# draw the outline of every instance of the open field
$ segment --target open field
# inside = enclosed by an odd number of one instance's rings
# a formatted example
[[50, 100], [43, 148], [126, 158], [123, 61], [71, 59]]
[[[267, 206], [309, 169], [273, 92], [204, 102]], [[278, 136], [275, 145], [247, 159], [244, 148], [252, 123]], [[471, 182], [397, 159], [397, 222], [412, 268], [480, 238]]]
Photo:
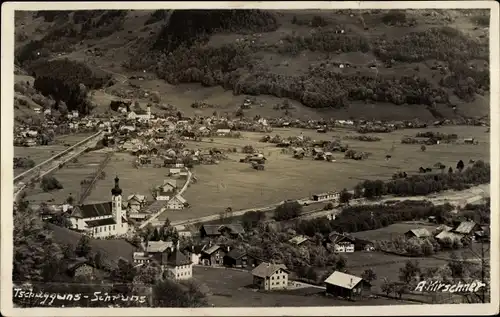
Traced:
[[[405, 171], [410, 174], [417, 172], [420, 166], [431, 167], [438, 162], [454, 168], [460, 159], [467, 163], [471, 159], [489, 161], [489, 134], [485, 133], [485, 127], [450, 126], [439, 128], [402, 130], [387, 134], [376, 134], [383, 139], [378, 142], [346, 141], [352, 149], [373, 153], [366, 161], [347, 160], [343, 158], [343, 153], [335, 154], [336, 162], [315, 161], [310, 158], [299, 160], [294, 159], [291, 154], [284, 154], [274, 144], [258, 142], [264, 134], [260, 133], [243, 132], [243, 137], [239, 139], [231, 138], [214, 138], [214, 142], [188, 142], [187, 148], [240, 148], [248, 144], [262, 152], [268, 159], [264, 171], [257, 171], [251, 168], [249, 164], [239, 163], [239, 159], [245, 156], [241, 153], [229, 154], [229, 159], [217, 165], [194, 166], [193, 172], [199, 182], [190, 186], [184, 195], [192, 207], [182, 212], [182, 217], [191, 218], [219, 213], [229, 206], [235, 210], [261, 207], [287, 199], [295, 199], [309, 197], [314, 193], [351, 188], [364, 179], [388, 179], [397, 171]], [[421, 131], [437, 131], [445, 133], [457, 133], [459, 138], [474, 137], [479, 141], [478, 145], [459, 145], [443, 144], [427, 147], [426, 151], [422, 152], [419, 145], [408, 145], [400, 143], [401, 138], [406, 135], [412, 136]], [[332, 138], [357, 133], [346, 129], [337, 129], [326, 134], [318, 134], [314, 130], [286, 129], [281, 128], [273, 131], [270, 135], [297, 136], [301, 133], [305, 136], [310, 136], [318, 140], [328, 140]], [[391, 161], [386, 161], [384, 156], [390, 152], [392, 156]], [[394, 143], [395, 151], [389, 152]]]
[[322, 290], [318, 288], [318, 293], [313, 295], [300, 295], [304, 290], [297, 291], [259, 292], [246, 287], [252, 283], [252, 276], [250, 272], [246, 272], [221, 268], [198, 267], [193, 267], [193, 276], [198, 280], [207, 286], [212, 294], [208, 296], [209, 305], [213, 305], [216, 307], [242, 307], [249, 306], [250, 302], [252, 307], [301, 306], [327, 306], [376, 305], [403, 304], [408, 303], [395, 300], [390, 300], [382, 298], [351, 302], [324, 296]]
[[[41, 163], [53, 156], [64, 150], [69, 146], [73, 145], [83, 140], [91, 135], [90, 133], [81, 134], [56, 136], [55, 141], [53, 144], [45, 146], [23, 147], [14, 147], [14, 157], [26, 157], [30, 158], [37, 164]], [[25, 171], [25, 169], [15, 169], [13, 174], [17, 175]]]
[[[81, 191], [81, 187], [80, 182], [93, 174], [98, 167], [100, 163], [105, 157], [105, 153], [103, 152], [93, 151], [95, 152], [86, 153], [79, 157], [78, 157], [76, 162], [70, 161], [61, 169], [56, 170], [52, 175], [61, 183], [64, 188], [62, 189], [49, 192], [45, 192], [40, 188], [38, 183], [33, 189], [26, 189], [26, 198], [34, 204], [38, 204], [42, 202], [46, 202], [58, 204], [63, 203], [71, 193], [74, 198], [78, 199]], [[98, 186], [101, 182], [107, 182], [109, 189], [113, 187], [112, 177], [108, 176], [105, 180], [99, 180], [97, 183]], [[101, 200], [102, 201], [110, 200], [109, 198]]]
[[428, 225], [423, 225], [419, 223], [397, 223], [391, 225], [387, 227], [377, 229], [352, 233], [353, 236], [357, 238], [370, 241], [381, 240], [389, 240], [398, 236], [402, 235], [408, 231], [414, 229], [420, 228], [430, 230], [428, 231], [432, 233], [434, 229], [438, 227], [437, 225], [427, 224]]

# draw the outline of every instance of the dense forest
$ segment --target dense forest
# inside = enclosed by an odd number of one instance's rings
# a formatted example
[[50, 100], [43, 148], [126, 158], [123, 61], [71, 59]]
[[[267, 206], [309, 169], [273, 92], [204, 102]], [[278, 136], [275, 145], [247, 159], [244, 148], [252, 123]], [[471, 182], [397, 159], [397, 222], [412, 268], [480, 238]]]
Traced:
[[92, 105], [87, 96], [89, 89], [99, 89], [111, 83], [111, 77], [107, 74], [102, 73], [98, 74], [90, 69], [87, 65], [66, 59], [52, 61], [42, 60], [32, 64], [29, 70], [35, 78], [33, 87], [45, 96], [50, 96], [56, 101], [55, 108], [59, 110], [63, 103], [68, 111], [77, 110], [82, 114], [88, 114], [92, 109]]

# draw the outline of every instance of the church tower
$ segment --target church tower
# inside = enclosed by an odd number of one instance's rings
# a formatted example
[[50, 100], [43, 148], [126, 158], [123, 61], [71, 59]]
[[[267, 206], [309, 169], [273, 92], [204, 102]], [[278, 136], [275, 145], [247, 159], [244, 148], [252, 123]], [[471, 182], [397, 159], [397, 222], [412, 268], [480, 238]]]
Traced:
[[122, 206], [122, 190], [119, 186], [119, 179], [117, 175], [115, 178], [115, 184], [114, 189], [113, 187], [111, 191], [112, 195], [112, 211], [113, 217], [116, 223], [116, 231], [117, 233], [122, 231], [122, 219], [123, 215]]

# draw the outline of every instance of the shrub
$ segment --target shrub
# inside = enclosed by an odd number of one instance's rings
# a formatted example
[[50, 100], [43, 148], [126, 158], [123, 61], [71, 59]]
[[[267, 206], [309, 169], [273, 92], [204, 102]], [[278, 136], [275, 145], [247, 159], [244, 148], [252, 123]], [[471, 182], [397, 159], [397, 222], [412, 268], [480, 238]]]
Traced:
[[17, 168], [24, 169], [29, 169], [34, 167], [35, 166], [35, 162], [30, 158], [24, 157], [14, 157], [14, 169], [19, 169]]
[[302, 205], [300, 204], [296, 201], [287, 201], [275, 208], [274, 219], [278, 221], [287, 220], [295, 218], [299, 216], [302, 211]]
[[63, 189], [63, 187], [62, 185], [55, 177], [51, 176], [44, 176], [43, 178], [42, 176], [41, 186], [42, 190], [46, 192], [52, 191], [54, 190]]

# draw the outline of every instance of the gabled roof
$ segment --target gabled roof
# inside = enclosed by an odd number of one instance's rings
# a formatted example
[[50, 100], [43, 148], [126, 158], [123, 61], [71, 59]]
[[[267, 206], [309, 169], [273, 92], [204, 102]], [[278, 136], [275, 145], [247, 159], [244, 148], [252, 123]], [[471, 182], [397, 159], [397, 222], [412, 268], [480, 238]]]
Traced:
[[167, 265], [176, 266], [188, 265], [192, 263], [190, 259], [183, 253], [178, 249], [176, 248], [175, 250], [167, 255], [162, 256], [162, 262], [166, 263]]
[[134, 194], [127, 196], [127, 200], [130, 204], [131, 199], [132, 200], [136, 201], [140, 203], [140, 202], [144, 202], [145, 200], [145, 195]]
[[273, 264], [265, 262], [263, 262], [258, 266], [252, 270], [252, 275], [259, 277], [264, 278], [272, 276], [275, 272], [281, 269], [287, 272], [288, 273], [289, 271], [285, 265], [281, 264]]
[[473, 221], [464, 221], [460, 223], [460, 224], [454, 231], [457, 233], [463, 234], [467, 234], [471, 233], [474, 228], [477, 224]]
[[162, 187], [166, 187], [166, 186], [170, 187], [174, 189], [177, 187], [177, 183], [176, 180], [170, 179], [166, 179], [161, 186]]
[[361, 277], [359, 277], [341, 272], [337, 271], [334, 271], [324, 282], [324, 283], [333, 285], [348, 289], [352, 289], [363, 280]]
[[337, 233], [333, 233], [329, 235], [329, 237], [330, 241], [334, 244], [341, 242], [349, 242], [353, 243], [357, 240], [355, 238], [348, 236], [344, 234]]
[[183, 203], [183, 204], [187, 202], [180, 194], [178, 194], [174, 196], [170, 201], [174, 200], [175, 199], [176, 199], [182, 203]]
[[236, 260], [241, 258], [246, 255], [247, 255], [246, 251], [244, 251], [237, 249], [232, 249], [226, 256], [232, 259], [234, 259]]
[[296, 245], [299, 245], [309, 240], [310, 239], [306, 236], [302, 235], [299, 235], [294, 237], [287, 241], [289, 242]]
[[98, 217], [103, 216], [112, 215], [112, 202], [104, 202], [106, 203], [101, 203], [82, 205], [74, 207], [70, 217], [81, 218], [85, 219], [87, 218]]
[[145, 211], [145, 212], [150, 213], [154, 213], [158, 212], [163, 208], [165, 207], [166, 203], [166, 201], [157, 200], [155, 201], [149, 205]]
[[427, 229], [423, 228], [419, 228], [417, 229], [412, 229], [407, 232], [408, 233], [410, 232], [414, 234], [416, 237], [421, 238], [430, 237], [432, 236], [430, 232]]
[[173, 242], [171, 241], [165, 241], [159, 240], [161, 241], [148, 241], [148, 243], [146, 247], [146, 252], [151, 253], [159, 253], [163, 252], [169, 248], [173, 247]]
[[460, 241], [464, 236], [465, 235], [449, 231], [443, 231], [434, 237], [438, 240], [442, 240], [446, 238], [448, 238], [453, 241], [455, 240]]
[[219, 245], [214, 245], [212, 246], [207, 249], [202, 251], [202, 252], [207, 254], [210, 255], [221, 248], [221, 246]]
[[438, 226], [436, 229], [436, 230], [441, 231], [451, 231], [453, 228], [449, 226], [443, 224], [443, 225]]

